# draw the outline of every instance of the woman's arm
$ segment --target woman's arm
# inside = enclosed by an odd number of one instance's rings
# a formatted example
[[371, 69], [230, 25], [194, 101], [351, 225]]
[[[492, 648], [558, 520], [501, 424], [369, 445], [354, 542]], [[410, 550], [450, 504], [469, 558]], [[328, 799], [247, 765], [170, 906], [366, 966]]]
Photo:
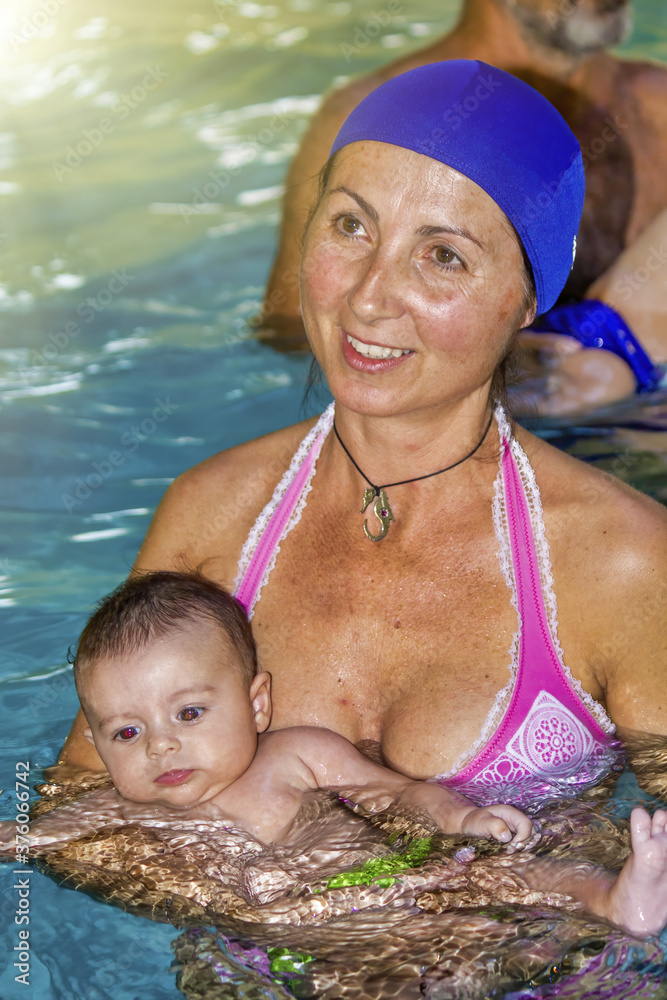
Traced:
[[79, 708], [73, 724], [60, 753], [57, 764], [48, 769], [47, 778], [57, 783], [60, 777], [66, 775], [71, 775], [73, 771], [93, 771], [106, 772], [106, 769], [94, 745], [83, 737], [83, 731], [88, 724], [81, 708]]
[[[636, 757], [636, 772], [641, 785], [667, 802], [667, 760], [665, 754], [667, 728], [667, 519], [663, 511], [657, 510], [660, 516], [648, 519], [637, 512], [630, 538], [618, 539], [615, 557], [608, 565], [610, 587], [609, 606], [605, 612], [607, 627], [600, 653], [600, 661], [604, 658], [603, 676], [607, 709], [626, 746], [631, 764]], [[652, 746], [655, 751], [647, 757], [646, 750]]]
[[[581, 653], [588, 667], [588, 676], [594, 678], [607, 711], [622, 740], [629, 735], [627, 746], [631, 765], [636, 757], [639, 783], [667, 802], [667, 769], [665, 762], [667, 719], [667, 512], [662, 506], [608, 476], [590, 475], [596, 470], [585, 470], [588, 474], [580, 492], [579, 514], [572, 514], [561, 531], [570, 536], [554, 569], [570, 574], [558, 593], [566, 661]], [[652, 745], [657, 748], [647, 766], [646, 749]], [[633, 461], [632, 453], [626, 452], [628, 465]], [[632, 734], [645, 734], [639, 742]], [[559, 548], [558, 531], [552, 531]], [[552, 514], [552, 526], [559, 527]]]
[[[168, 488], [154, 515], [132, 571], [138, 573], [162, 570], [191, 571], [197, 569], [230, 590], [236, 576], [237, 562], [250, 528], [270, 497], [276, 484], [288, 467], [298, 445], [313, 423], [312, 419], [219, 453], [183, 473]], [[80, 711], [58, 759], [69, 767], [87, 770], [105, 770], [95, 750], [82, 735], [86, 722]], [[57, 765], [49, 771], [49, 777], [57, 781], [59, 772]]]
[[[154, 516], [136, 564], [143, 570], [164, 569], [183, 569], [178, 560], [187, 558], [192, 546], [189, 514], [194, 506], [197, 489], [197, 476], [190, 476], [186, 473], [172, 484], [167, 491]], [[106, 770], [93, 744], [82, 736], [87, 722], [80, 707], [60, 753], [57, 764], [47, 770], [49, 779], [56, 782], [73, 771], [102, 771]]]
[[76, 800], [53, 809], [29, 823], [29, 831], [25, 833], [23, 826], [17, 828], [17, 824], [11, 821], [0, 823], [0, 856], [4, 859], [11, 858], [16, 850], [16, 833], [23, 833], [22, 842], [28, 841], [30, 856], [38, 856], [63, 846], [69, 842], [89, 835], [106, 826], [121, 824], [128, 821], [123, 812], [122, 801], [114, 788], [106, 788], [86, 793]]

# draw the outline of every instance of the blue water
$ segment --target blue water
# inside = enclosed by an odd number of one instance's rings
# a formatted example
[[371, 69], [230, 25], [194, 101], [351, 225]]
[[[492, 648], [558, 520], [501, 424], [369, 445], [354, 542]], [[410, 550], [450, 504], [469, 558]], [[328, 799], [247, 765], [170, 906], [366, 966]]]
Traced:
[[[371, 30], [373, 3], [293, 1], [277, 4], [172, 0], [148, 7], [128, 0], [52, 0], [52, 4], [5, 0], [0, 11], [2, 122], [0, 133], [0, 382], [3, 517], [0, 527], [0, 610], [4, 655], [0, 670], [0, 718], [4, 727], [0, 757], [1, 815], [14, 815], [13, 779], [16, 762], [30, 760], [32, 785], [57, 755], [78, 705], [66, 656], [94, 602], [126, 576], [161, 494], [178, 472], [221, 449], [299, 419], [308, 357], [280, 355], [248, 338], [244, 321], [255, 312], [274, 249], [281, 180], [308, 117], [328, 85], [423, 44], [453, 24], [458, 3], [448, 0], [412, 0], [409, 21], [398, 15], [378, 34]], [[32, 995], [42, 1000], [179, 997], [169, 966], [173, 928], [138, 920], [33, 874], [30, 894], [30, 992], [15, 982], [11, 959], [0, 972], [0, 997], [6, 1000]], [[667, 499], [667, 418], [664, 400], [622, 407], [594, 422], [545, 431], [558, 444], [608, 468], [659, 498]], [[667, 60], [667, 10], [651, 0], [640, 0], [628, 54]], [[10, 868], [0, 868], [1, 938], [9, 954], [19, 941], [13, 919], [18, 897]]]

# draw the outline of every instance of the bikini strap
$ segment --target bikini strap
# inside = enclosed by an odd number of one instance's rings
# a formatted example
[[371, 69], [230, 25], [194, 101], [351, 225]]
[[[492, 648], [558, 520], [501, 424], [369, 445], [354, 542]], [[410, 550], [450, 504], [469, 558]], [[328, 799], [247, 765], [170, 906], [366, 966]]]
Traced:
[[497, 416], [501, 439], [501, 472], [498, 483], [504, 498], [502, 522], [495, 526], [502, 531], [500, 555], [502, 568], [513, 595], [513, 603], [519, 616], [520, 629], [515, 638], [512, 651], [515, 695], [529, 679], [523, 675], [526, 670], [529, 674], [538, 649], [545, 653], [544, 668], [552, 669], [585, 707], [601, 731], [612, 733], [615, 728], [605, 710], [583, 687], [579, 680], [574, 677], [565, 662], [558, 636], [558, 610], [554, 591], [549, 548], [546, 536], [541, 498], [533, 469], [524, 450], [512, 434], [509, 423], [502, 412]]
[[[534, 649], [536, 642], [550, 650], [553, 646], [549, 629], [532, 524], [526, 494], [517, 463], [513, 454], [512, 441], [504, 440], [501, 463], [507, 522], [518, 613], [522, 624], [521, 637], [521, 646]], [[524, 658], [520, 657], [519, 672]]]
[[238, 565], [238, 570], [232, 593], [245, 608], [249, 619], [253, 616], [255, 606], [274, 566], [282, 541], [298, 522], [310, 491], [316, 463], [323, 444], [333, 424], [335, 406], [332, 402], [302, 441], [287, 470], [276, 487], [271, 499], [259, 516], [244, 545]]

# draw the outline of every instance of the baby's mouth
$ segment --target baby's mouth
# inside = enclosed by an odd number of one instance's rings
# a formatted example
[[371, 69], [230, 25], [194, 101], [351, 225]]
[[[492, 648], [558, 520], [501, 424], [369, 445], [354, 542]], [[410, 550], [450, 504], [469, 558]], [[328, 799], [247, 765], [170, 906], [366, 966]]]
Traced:
[[182, 770], [173, 770], [165, 772], [156, 778], [154, 782], [155, 783], [170, 785], [176, 785], [185, 782], [193, 772], [193, 769], [184, 769]]
[[372, 344], [366, 344], [346, 333], [347, 340], [357, 353], [368, 358], [385, 360], [391, 357], [397, 358], [412, 353], [410, 349], [390, 348]]

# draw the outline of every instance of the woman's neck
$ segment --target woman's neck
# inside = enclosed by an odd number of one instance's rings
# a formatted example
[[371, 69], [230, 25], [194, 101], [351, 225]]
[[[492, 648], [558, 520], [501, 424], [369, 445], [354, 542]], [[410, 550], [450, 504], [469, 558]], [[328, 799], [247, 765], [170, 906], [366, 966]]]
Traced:
[[349, 454], [368, 481], [374, 485], [396, 483], [431, 475], [459, 462], [482, 441], [475, 454], [480, 457], [490, 457], [497, 450], [497, 435], [488, 430], [492, 405], [488, 399], [488, 386], [479, 392], [452, 403], [407, 414], [379, 415], [358, 414], [337, 403], [335, 420], [339, 436]]

